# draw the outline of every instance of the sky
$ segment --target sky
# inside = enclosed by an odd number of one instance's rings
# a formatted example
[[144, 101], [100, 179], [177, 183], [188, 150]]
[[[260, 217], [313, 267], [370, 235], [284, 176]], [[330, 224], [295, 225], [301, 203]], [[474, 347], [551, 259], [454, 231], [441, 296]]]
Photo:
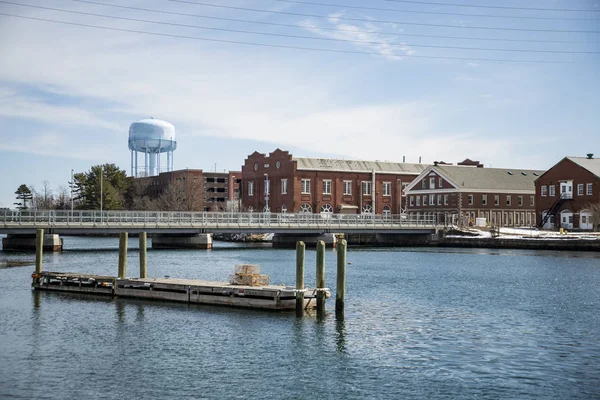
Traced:
[[127, 146], [129, 124], [150, 117], [167, 120], [175, 126], [178, 146], [174, 156], [174, 169], [240, 170], [245, 158], [255, 151], [267, 153], [281, 147], [296, 156], [416, 162], [478, 160], [488, 167], [547, 169], [566, 156], [600, 155], [600, 0], [428, 0], [401, 1], [397, 0], [118, 0], [17, 0], [0, 2], [0, 207], [14, 207], [16, 189], [22, 183], [39, 190], [46, 180], [55, 191], [69, 182], [71, 171], [83, 172], [100, 163], [115, 163], [130, 174], [130, 153]]

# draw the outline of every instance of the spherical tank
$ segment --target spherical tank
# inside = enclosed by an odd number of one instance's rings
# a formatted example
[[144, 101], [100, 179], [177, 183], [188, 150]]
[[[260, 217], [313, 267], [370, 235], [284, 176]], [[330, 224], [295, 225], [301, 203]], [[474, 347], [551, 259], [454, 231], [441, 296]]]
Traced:
[[170, 152], [175, 150], [177, 146], [175, 135], [175, 127], [170, 123], [162, 120], [154, 119], [144, 119], [139, 121], [132, 123], [129, 130], [129, 149], [135, 151], [147, 153], [157, 153]]

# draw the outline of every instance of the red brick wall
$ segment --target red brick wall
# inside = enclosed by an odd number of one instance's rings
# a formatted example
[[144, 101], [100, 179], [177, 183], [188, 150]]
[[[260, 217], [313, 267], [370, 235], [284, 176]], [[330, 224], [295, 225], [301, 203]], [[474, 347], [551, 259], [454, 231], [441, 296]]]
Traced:
[[[560, 181], [573, 180], [573, 200], [565, 200], [557, 212], [557, 221], [561, 211], [569, 209], [575, 214], [574, 223], [574, 228], [579, 228], [579, 219], [577, 215], [580, 211], [585, 209], [591, 203], [600, 203], [600, 179], [596, 177], [591, 173], [566, 157], [535, 181], [536, 196], [536, 213], [541, 222], [542, 212], [550, 209], [555, 202], [559, 199], [560, 193]], [[541, 186], [556, 185], [554, 197], [550, 196], [548, 187], [548, 196], [542, 196]], [[584, 194], [581, 196], [577, 194], [577, 184], [584, 184]], [[587, 184], [592, 182], [592, 196], [587, 195]]]
[[[297, 164], [289, 153], [278, 149], [268, 155], [256, 152], [247, 157], [242, 167], [243, 185], [243, 199], [244, 209], [252, 207], [254, 211], [262, 211], [265, 205], [264, 186], [264, 173], [268, 174], [270, 182], [270, 191], [269, 206], [272, 212], [281, 212], [281, 208], [284, 203], [288, 212], [298, 213], [303, 203], [309, 204], [314, 212], [320, 212], [322, 206], [329, 204], [333, 207], [334, 213], [338, 213], [341, 205], [351, 205], [360, 207], [356, 210], [360, 213], [361, 203], [361, 181], [372, 181], [372, 173], [364, 173], [303, 170], [297, 170]], [[415, 175], [385, 174], [376, 173], [375, 190], [376, 213], [381, 214], [385, 206], [389, 205], [393, 214], [399, 213], [401, 201], [401, 184], [411, 182]], [[352, 180], [352, 195], [343, 195], [343, 180]], [[310, 194], [302, 194], [302, 179], [310, 179]], [[331, 180], [331, 195], [323, 195], [323, 180]], [[383, 182], [391, 182], [391, 196], [383, 196]], [[281, 195], [281, 182], [283, 178], [288, 179], [288, 186], [287, 195]], [[248, 196], [248, 181], [254, 181], [254, 196]], [[372, 204], [372, 195], [362, 195], [362, 204]], [[276, 167], [276, 162], [280, 160], [280, 168]], [[258, 170], [253, 168], [258, 163]]]

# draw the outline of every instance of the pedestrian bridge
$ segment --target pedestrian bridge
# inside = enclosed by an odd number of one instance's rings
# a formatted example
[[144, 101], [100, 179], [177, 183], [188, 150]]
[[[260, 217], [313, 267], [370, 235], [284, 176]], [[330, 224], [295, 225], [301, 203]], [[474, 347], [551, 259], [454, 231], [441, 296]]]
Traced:
[[21, 235], [35, 234], [37, 229], [44, 229], [46, 233], [65, 235], [113, 234], [123, 232], [134, 233], [145, 232], [152, 234], [190, 235], [209, 233], [277, 233], [286, 234], [361, 233], [404, 234], [424, 234], [435, 233], [436, 223], [435, 219], [413, 218], [402, 215], [384, 215], [364, 214], [356, 215], [334, 214], [298, 214], [211, 212], [106, 211], [69, 211], [63, 210], [39, 211], [9, 211], [0, 211], [0, 234]]

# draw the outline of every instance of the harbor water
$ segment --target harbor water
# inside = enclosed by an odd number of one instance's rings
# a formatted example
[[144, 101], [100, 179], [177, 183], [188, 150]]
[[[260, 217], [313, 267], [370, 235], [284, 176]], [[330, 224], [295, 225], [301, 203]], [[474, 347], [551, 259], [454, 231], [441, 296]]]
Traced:
[[[336, 252], [328, 249], [326, 257], [326, 283], [333, 291], [323, 321], [312, 315], [296, 319], [295, 314], [188, 305], [31, 291], [31, 274], [34, 269], [34, 253], [0, 253], [0, 398], [47, 399], [109, 398], [177, 399], [190, 398], [333, 399], [395, 398], [462, 399], [600, 399], [600, 253], [467, 249], [379, 249], [350, 247], [348, 255], [345, 319], [335, 319]], [[237, 263], [259, 264], [274, 284], [295, 284], [295, 251], [260, 245], [216, 243], [214, 250], [148, 250], [148, 276], [227, 280]], [[44, 270], [117, 275], [118, 238], [64, 238], [64, 252], [44, 254]], [[127, 275], [135, 278], [138, 272], [137, 240], [131, 237]], [[315, 286], [315, 250], [306, 250], [306, 285]]]

